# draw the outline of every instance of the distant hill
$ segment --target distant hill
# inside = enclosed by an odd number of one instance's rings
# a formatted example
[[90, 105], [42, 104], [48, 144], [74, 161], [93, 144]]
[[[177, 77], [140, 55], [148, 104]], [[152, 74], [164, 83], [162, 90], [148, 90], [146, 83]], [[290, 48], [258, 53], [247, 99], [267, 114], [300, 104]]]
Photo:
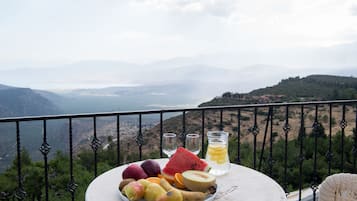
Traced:
[[56, 93], [48, 91], [42, 90], [34, 90], [34, 92], [35, 92], [43, 97], [47, 99], [51, 102], [58, 107], [56, 103], [62, 101], [64, 101], [65, 98], [62, 96]]
[[[303, 78], [297, 77], [285, 79], [273, 86], [255, 90], [244, 94], [228, 92], [214, 98], [210, 101], [200, 104], [199, 107], [208, 106], [233, 105], [246, 104], [301, 101], [317, 100], [354, 99], [357, 97], [357, 78], [323, 75], [312, 75]], [[254, 124], [254, 111], [251, 109], [243, 109], [241, 115], [240, 123], [241, 129], [241, 142], [251, 142], [253, 138], [249, 130]], [[223, 129], [231, 134], [233, 140], [237, 133], [237, 126], [238, 122], [237, 115], [237, 111], [228, 110], [224, 112], [222, 117]], [[200, 133], [202, 120], [200, 112], [187, 112], [185, 118], [187, 124], [185, 129], [187, 133]], [[293, 139], [297, 137], [300, 129], [300, 108], [292, 106], [290, 109], [289, 121], [291, 128], [289, 135], [289, 139]], [[278, 138], [284, 138], [283, 127], [285, 123], [285, 107], [275, 108], [274, 114], [273, 129]], [[169, 132], [182, 133], [182, 115], [178, 115], [164, 121], [164, 132]], [[216, 130], [220, 129], [218, 120], [220, 117], [219, 111], [207, 110], [205, 114], [205, 128], [208, 130]], [[313, 107], [304, 107], [306, 132], [311, 133], [315, 112]], [[160, 126], [158, 125], [147, 131], [146, 136], [151, 136], [146, 140], [148, 141], [147, 152], [153, 147], [158, 139], [157, 133], [160, 133]], [[340, 107], [333, 107], [332, 120], [332, 135], [336, 134], [341, 129], [336, 122], [340, 121], [339, 117], [343, 115]], [[257, 122], [261, 134], [266, 125], [266, 121], [268, 112], [268, 108], [258, 108]], [[324, 128], [328, 128], [328, 109], [326, 105], [319, 108], [319, 117], [318, 121], [321, 122]], [[351, 106], [347, 106], [346, 117], [347, 122], [355, 122], [355, 111]], [[350, 126], [346, 131], [345, 135], [352, 135], [354, 126]], [[263, 139], [263, 135], [259, 134], [257, 139], [260, 144]]]
[[[21, 88], [3, 85], [0, 85], [0, 118], [5, 117], [34, 116], [56, 114], [60, 113], [60, 111], [52, 101], [43, 96], [38, 92], [29, 88]], [[11, 162], [16, 153], [16, 138], [14, 137], [16, 134], [15, 128], [13, 123], [1, 123], [0, 128], [0, 172], [6, 168]], [[22, 145], [30, 154], [33, 158], [37, 160], [41, 158], [41, 154], [38, 150], [42, 142], [42, 122], [23, 123], [20, 124], [21, 140]], [[49, 122], [47, 128], [52, 133], [48, 137], [48, 141], [50, 142], [52, 149], [56, 150], [65, 147], [65, 138], [63, 134], [65, 129], [62, 122]], [[55, 98], [55, 95], [48, 92], [40, 92], [43, 94], [51, 95]]]
[[0, 90], [5, 89], [13, 88], [10, 86], [4, 85], [0, 84]]
[[33, 90], [28, 88], [23, 88], [11, 87], [3, 85], [0, 85], [0, 117], [28, 116], [38, 115], [42, 115], [55, 114], [60, 112], [55, 105], [51, 101], [37, 93]]
[[340, 76], [324, 75], [311, 75], [303, 78], [298, 77], [294, 77], [282, 80], [277, 84], [273, 86], [254, 90], [248, 93], [240, 94], [239, 93], [227, 92], [218, 97], [216, 97], [210, 101], [201, 104], [200, 106], [226, 105], [237, 104], [265, 103], [272, 102], [297, 101], [326, 100], [351, 99], [357, 98], [357, 78]]
[[252, 95], [257, 95], [272, 94], [276, 95], [283, 94], [288, 97], [293, 98], [308, 98], [325, 99], [323, 100], [332, 99], [351, 99], [356, 98], [357, 90], [357, 78], [351, 77], [338, 76], [324, 75], [312, 75], [302, 78], [298, 77], [290, 78], [283, 80], [278, 84], [274, 86], [261, 89], [255, 90], [250, 93]]

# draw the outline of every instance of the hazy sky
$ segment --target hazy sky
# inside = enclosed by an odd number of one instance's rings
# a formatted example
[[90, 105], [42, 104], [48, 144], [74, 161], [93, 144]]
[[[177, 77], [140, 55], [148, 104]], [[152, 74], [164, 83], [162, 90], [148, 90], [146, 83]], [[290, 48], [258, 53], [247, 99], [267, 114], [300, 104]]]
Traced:
[[275, 65], [284, 68], [336, 68], [357, 66], [357, 59], [352, 54], [357, 48], [357, 0], [351, 0], [211, 0], [62, 0], [58, 1], [42, 0], [0, 0], [0, 70], [33, 67], [51, 67], [85, 61], [120, 61], [143, 64], [166, 60], [172, 61], [185, 60], [190, 64], [201, 63], [226, 68], [242, 68], [246, 66], [257, 64]]

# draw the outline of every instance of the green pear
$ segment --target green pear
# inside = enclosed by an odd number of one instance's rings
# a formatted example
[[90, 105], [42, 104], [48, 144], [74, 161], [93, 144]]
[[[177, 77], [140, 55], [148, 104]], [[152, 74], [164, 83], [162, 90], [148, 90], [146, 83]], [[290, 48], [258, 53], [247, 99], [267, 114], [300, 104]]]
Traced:
[[150, 183], [146, 188], [145, 192], [144, 197], [146, 201], [155, 201], [161, 196], [166, 194], [166, 192], [159, 184], [153, 183], [150, 182]]
[[145, 190], [146, 190], [147, 186], [151, 184], [152, 182], [149, 181], [145, 179], [139, 179], [138, 182], [142, 184]]
[[124, 185], [123, 191], [124, 193], [130, 201], [137, 201], [141, 199], [144, 195], [145, 193], [144, 188], [140, 183], [136, 181], [133, 181], [131, 182], [125, 186]]

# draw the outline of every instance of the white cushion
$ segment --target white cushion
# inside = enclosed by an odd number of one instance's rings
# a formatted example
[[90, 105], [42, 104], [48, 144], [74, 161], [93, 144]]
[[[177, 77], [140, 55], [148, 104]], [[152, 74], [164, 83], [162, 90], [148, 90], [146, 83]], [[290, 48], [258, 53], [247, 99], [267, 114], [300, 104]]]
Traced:
[[328, 177], [323, 181], [321, 185], [319, 190], [320, 194], [319, 197], [319, 201], [357, 201], [357, 174], [341, 173], [339, 174], [335, 174]]

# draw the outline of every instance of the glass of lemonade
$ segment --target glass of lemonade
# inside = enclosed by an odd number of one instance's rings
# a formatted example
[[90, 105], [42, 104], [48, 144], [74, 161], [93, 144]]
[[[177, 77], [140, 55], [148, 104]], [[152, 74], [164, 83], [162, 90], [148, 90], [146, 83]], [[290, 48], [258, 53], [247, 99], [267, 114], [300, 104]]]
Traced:
[[229, 133], [228, 132], [220, 131], [208, 131], [207, 135], [208, 139], [208, 146], [205, 159], [207, 161], [211, 168], [209, 173], [216, 176], [222, 175], [228, 173], [228, 172], [230, 168], [230, 164], [228, 152], [228, 137]]

